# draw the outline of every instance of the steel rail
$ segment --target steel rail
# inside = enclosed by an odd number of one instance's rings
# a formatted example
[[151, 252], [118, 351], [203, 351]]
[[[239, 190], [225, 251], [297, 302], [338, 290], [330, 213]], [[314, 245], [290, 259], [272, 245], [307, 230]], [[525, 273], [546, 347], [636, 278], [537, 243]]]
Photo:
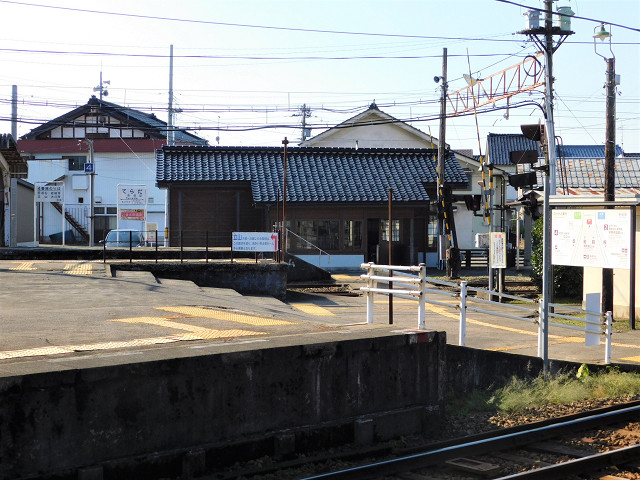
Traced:
[[512, 431], [505, 433], [501, 432], [494, 436], [467, 441], [461, 444], [446, 445], [441, 447], [393, 459], [303, 478], [303, 480], [330, 479], [339, 479], [362, 480], [397, 474], [439, 464], [454, 458], [471, 456], [489, 453], [498, 450], [511, 449], [531, 443], [541, 441], [561, 435], [616, 422], [631, 418], [636, 418], [640, 411], [640, 402], [633, 402], [618, 409], [608, 409], [601, 413], [585, 412], [581, 414], [570, 416], [569, 420], [562, 416], [557, 422], [529, 428], [525, 425], [522, 430]]
[[640, 444], [620, 448], [603, 453], [599, 453], [585, 457], [557, 464], [539, 468], [498, 478], [497, 480], [525, 479], [528, 480], [541, 480], [564, 479], [570, 476], [597, 471], [607, 467], [620, 465], [637, 460], [640, 453]]

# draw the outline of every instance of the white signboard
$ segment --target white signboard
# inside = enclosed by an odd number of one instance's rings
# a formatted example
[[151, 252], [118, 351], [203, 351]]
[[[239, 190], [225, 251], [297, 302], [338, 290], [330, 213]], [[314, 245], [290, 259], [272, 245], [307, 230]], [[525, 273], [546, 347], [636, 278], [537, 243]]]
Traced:
[[604, 268], [630, 269], [630, 252], [631, 212], [627, 209], [617, 209], [595, 210], [590, 209], [572, 210], [557, 209], [552, 211], [552, 263], [556, 265], [585, 266]]
[[134, 186], [118, 185], [118, 205], [146, 205], [147, 201], [147, 190], [146, 186]]
[[278, 250], [278, 234], [274, 232], [232, 232], [232, 251], [258, 252], [274, 252]]
[[491, 232], [490, 251], [490, 264], [491, 268], [507, 268], [506, 261], [506, 234], [503, 232]]
[[36, 189], [35, 196], [35, 202], [53, 202], [64, 203], [64, 184], [40, 184], [36, 183], [35, 188]]

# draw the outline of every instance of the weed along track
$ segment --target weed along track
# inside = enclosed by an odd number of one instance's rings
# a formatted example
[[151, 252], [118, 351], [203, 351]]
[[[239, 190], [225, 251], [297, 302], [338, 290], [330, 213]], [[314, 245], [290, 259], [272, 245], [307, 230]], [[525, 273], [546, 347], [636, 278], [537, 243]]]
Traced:
[[487, 432], [474, 434], [429, 444], [393, 445], [367, 450], [334, 452], [281, 463], [268, 460], [241, 471], [228, 472], [210, 478], [284, 479], [325, 480], [350, 479], [400, 480], [507, 479], [550, 479], [581, 478], [636, 479], [640, 477], [640, 399], [591, 410], [578, 412]]

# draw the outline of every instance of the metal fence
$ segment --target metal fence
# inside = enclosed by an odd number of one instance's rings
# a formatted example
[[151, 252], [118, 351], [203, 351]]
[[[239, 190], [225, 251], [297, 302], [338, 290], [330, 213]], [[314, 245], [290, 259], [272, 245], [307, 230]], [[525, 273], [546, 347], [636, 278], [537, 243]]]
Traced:
[[[360, 266], [368, 272], [360, 276], [367, 281], [367, 286], [359, 289], [367, 294], [367, 323], [374, 323], [374, 298], [376, 294], [390, 295], [415, 300], [418, 304], [418, 329], [425, 329], [425, 309], [427, 303], [449, 308], [459, 312], [459, 329], [458, 344], [462, 346], [466, 345], [468, 311], [535, 324], [538, 329], [538, 356], [543, 357], [544, 340], [544, 328], [542, 302], [523, 297], [468, 286], [466, 281], [461, 281], [459, 284], [427, 277], [425, 265], [413, 266], [394, 266], [365, 263]], [[612, 312], [605, 314], [557, 304], [549, 304], [548, 318], [568, 321], [568, 324], [548, 321], [548, 327], [568, 329], [584, 333], [586, 346], [599, 345], [602, 335], [605, 339], [604, 363], [611, 363]], [[435, 299], [427, 294], [456, 298], [459, 301], [455, 304]], [[494, 298], [515, 301], [520, 303], [496, 302]], [[573, 315], [555, 313], [555, 310], [571, 311]], [[381, 288], [378, 284], [386, 284], [387, 288]], [[391, 281], [394, 288], [388, 287]]]

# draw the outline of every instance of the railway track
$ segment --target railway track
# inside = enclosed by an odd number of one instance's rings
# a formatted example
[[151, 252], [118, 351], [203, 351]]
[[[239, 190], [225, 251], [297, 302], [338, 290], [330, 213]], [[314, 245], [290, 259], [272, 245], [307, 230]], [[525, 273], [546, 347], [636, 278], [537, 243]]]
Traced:
[[325, 452], [279, 462], [271, 459], [208, 476], [207, 480], [227, 480], [240, 478], [248, 480], [334, 480], [338, 479], [409, 480], [546, 479], [589, 478], [607, 480], [640, 479], [640, 399], [625, 403], [621, 403], [544, 420], [432, 443], [402, 447], [382, 445], [354, 451], [346, 450]]
[[[606, 473], [596, 473], [608, 468], [636, 463], [627, 467], [632, 475], [640, 468], [640, 402], [636, 401], [601, 409], [481, 434], [422, 447], [394, 451], [394, 457], [342, 469], [299, 478], [306, 480], [370, 479], [395, 480], [500, 478], [498, 479], [563, 479], [580, 474], [589, 474], [591, 478], [603, 478]], [[608, 478], [640, 478], [633, 476], [610, 476]], [[608, 438], [616, 441], [595, 441]], [[617, 475], [625, 468], [619, 467]]]

